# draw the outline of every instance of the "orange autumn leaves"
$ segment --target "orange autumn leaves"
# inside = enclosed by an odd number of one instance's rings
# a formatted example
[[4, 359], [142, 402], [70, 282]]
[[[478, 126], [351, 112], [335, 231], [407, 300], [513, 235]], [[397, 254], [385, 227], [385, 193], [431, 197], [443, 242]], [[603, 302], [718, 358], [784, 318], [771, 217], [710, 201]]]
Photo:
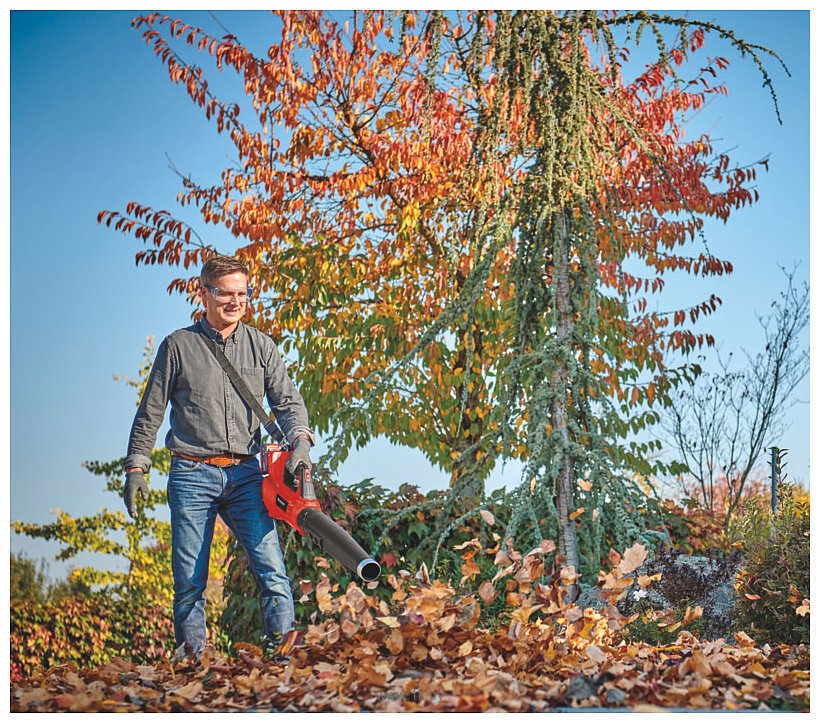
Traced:
[[431, 580], [423, 568], [415, 577], [405, 570], [387, 579], [393, 593], [390, 601], [379, 600], [352, 582], [343, 591], [322, 573], [317, 583], [302, 582], [303, 595], [315, 598], [317, 610], [301, 641], [295, 640], [288, 663], [266, 661], [255, 647], [242, 644], [231, 661], [208, 652], [197, 666], [190, 660], [177, 665], [139, 666], [120, 659], [96, 669], [76, 670], [64, 666], [40, 673], [11, 690], [12, 711], [224, 711], [228, 710], [342, 712], [377, 711], [508, 712], [544, 712], [566, 707], [595, 706], [659, 711], [669, 707], [737, 710], [786, 705], [792, 709], [806, 708], [809, 697], [809, 652], [807, 646], [759, 646], [742, 631], [732, 640], [701, 641], [682, 629], [673, 644], [656, 647], [631, 640], [621, 633], [628, 619], [612, 604], [621, 595], [621, 583], [634, 574], [647, 554], [640, 544], [612, 557], [612, 570], [601, 573], [600, 588], [609, 601], [602, 610], [582, 609], [566, 600], [565, 592], [575, 576], [573, 570], [551, 568], [539, 581], [533, 578], [555, 552], [547, 541], [525, 556], [512, 550], [502, 554], [495, 588], [503, 580], [507, 594], [500, 624], [490, 627], [481, 622], [486, 600], [468, 590], [460, 594], [443, 581]]
[[[554, 569], [543, 578], [545, 560], [555, 552], [554, 543], [546, 541], [525, 555], [512, 550], [494, 553], [500, 569], [489, 584], [494, 591], [502, 579], [506, 597], [502, 619], [508, 619], [493, 632], [481, 626], [481, 608], [497, 598], [486, 593], [457, 595], [452, 586], [430, 579], [423, 569], [416, 577], [405, 571], [387, 581], [394, 591], [390, 604], [365, 596], [354, 582], [343, 593], [323, 577], [315, 593], [322, 599], [326, 618], [309, 625], [305, 640], [313, 649], [304, 662], [316, 656], [332, 665], [338, 690], [352, 690], [363, 677], [385, 692], [346, 702], [349, 710], [538, 711], [571, 704], [604, 705], [613, 703], [634, 708], [671, 706], [736, 709], [755, 707], [777, 696], [794, 702], [808, 697], [808, 649], [788, 646], [758, 648], [748, 635], [737, 633], [735, 641], [700, 641], [682, 630], [674, 644], [657, 648], [627, 640], [618, 633], [631, 619], [620, 614], [614, 605], [630, 578], [646, 559], [648, 550], [640, 544], [611, 555], [612, 571], [601, 574], [600, 589], [609, 602], [601, 611], [583, 610], [566, 599], [567, 588], [576, 578], [571, 568]], [[486, 552], [472, 541], [461, 548], [465, 563]], [[683, 620], [668, 623], [670, 629], [682, 628], [698, 617], [699, 609], [687, 610]], [[650, 585], [658, 576], [638, 577], [639, 586]], [[578, 697], [576, 682], [582, 680], [586, 697]], [[341, 625], [355, 632], [346, 640]], [[423, 682], [422, 699], [413, 695]]]

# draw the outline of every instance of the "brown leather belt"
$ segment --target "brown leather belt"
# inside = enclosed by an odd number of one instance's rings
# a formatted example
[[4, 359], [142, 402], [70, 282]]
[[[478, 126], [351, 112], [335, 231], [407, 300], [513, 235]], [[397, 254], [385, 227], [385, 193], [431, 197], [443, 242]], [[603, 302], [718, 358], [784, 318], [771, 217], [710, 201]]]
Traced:
[[178, 452], [172, 452], [171, 455], [182, 458], [187, 460], [199, 462], [219, 467], [225, 467], [235, 465], [252, 458], [254, 455], [223, 454], [211, 456], [200, 456], [190, 455]]

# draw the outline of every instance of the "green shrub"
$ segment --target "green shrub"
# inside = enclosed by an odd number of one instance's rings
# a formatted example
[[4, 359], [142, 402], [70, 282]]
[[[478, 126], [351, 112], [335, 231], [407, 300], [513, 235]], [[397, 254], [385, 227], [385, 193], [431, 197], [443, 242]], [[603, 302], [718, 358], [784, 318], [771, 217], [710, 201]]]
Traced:
[[[342, 487], [325, 482], [319, 493], [324, 512], [349, 531], [359, 544], [382, 565], [381, 582], [368, 593], [388, 602], [395, 590], [383, 580], [402, 569], [415, 573], [425, 564], [431, 576], [449, 582], [457, 589], [475, 591], [482, 580], [491, 578], [496, 572], [492, 554], [476, 554], [473, 560], [477, 569], [471, 567], [463, 585], [460, 580], [465, 576], [463, 551], [456, 547], [477, 538], [483, 550], [497, 548], [511, 511], [503, 490], [497, 490], [485, 497], [473, 511], [440, 530], [439, 516], [446, 498], [446, 491], [432, 491], [424, 495], [413, 485], [405, 484], [393, 492], [366, 480], [354, 485]], [[355, 576], [322, 552], [307, 536], [302, 537], [281, 522], [278, 526], [287, 570], [292, 581], [297, 625], [305, 625], [316, 611], [315, 602], [309, 595], [323, 571], [343, 590]], [[235, 540], [231, 540], [228, 552], [230, 560], [224, 579], [224, 608], [218, 625], [229, 641], [259, 644], [263, 635], [256, 586], [248, 569], [246, 557]]]
[[22, 553], [12, 553], [10, 555], [9, 584], [10, 600], [43, 601], [49, 597], [49, 582], [47, 572], [47, 562], [43, 559], [39, 559], [39, 564]]
[[745, 504], [736, 526], [747, 562], [734, 583], [739, 597], [735, 618], [736, 626], [759, 642], [796, 644], [809, 642], [809, 618], [807, 610], [801, 609], [803, 600], [809, 597], [810, 569], [810, 506], [807, 498], [798, 497], [792, 485], [784, 484], [781, 489], [778, 514], [773, 518], [767, 504], [758, 498], [751, 499]]

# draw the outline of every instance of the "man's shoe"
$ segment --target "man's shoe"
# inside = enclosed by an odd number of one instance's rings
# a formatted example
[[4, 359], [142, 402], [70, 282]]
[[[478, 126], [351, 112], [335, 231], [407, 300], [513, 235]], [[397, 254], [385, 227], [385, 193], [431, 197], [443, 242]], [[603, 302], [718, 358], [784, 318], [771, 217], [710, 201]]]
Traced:
[[281, 653], [281, 647], [283, 639], [282, 633], [275, 633], [264, 638], [262, 644], [263, 659], [269, 662], [286, 662]]
[[264, 658], [269, 661], [281, 663], [286, 665], [290, 662], [293, 649], [300, 643], [304, 637], [304, 631], [299, 631], [292, 629], [284, 633], [274, 633], [272, 636], [266, 637], [263, 643], [263, 650]]
[[180, 665], [193, 658], [195, 654], [194, 648], [190, 642], [185, 642], [176, 648], [176, 649], [171, 659], [171, 663], [174, 667]]

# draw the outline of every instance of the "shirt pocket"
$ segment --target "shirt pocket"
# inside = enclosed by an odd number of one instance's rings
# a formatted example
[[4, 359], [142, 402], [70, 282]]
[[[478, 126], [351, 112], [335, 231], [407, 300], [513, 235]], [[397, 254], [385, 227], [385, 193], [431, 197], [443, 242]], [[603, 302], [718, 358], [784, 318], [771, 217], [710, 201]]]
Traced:
[[264, 369], [260, 367], [240, 367], [240, 375], [256, 398], [262, 398], [264, 395]]

